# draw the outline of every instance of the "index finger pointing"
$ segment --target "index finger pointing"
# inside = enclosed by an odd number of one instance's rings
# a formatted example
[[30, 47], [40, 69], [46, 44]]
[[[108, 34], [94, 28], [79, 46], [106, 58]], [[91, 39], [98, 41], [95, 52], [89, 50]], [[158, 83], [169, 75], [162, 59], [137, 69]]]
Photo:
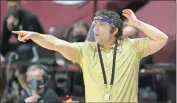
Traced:
[[17, 31], [12, 31], [12, 33], [21, 35], [22, 33], [23, 32]]

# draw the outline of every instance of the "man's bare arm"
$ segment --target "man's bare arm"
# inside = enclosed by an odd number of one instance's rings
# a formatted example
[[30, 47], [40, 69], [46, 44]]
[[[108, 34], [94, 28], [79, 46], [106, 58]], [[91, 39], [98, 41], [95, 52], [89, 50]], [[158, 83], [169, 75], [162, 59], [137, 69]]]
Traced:
[[154, 53], [158, 51], [165, 46], [168, 40], [168, 36], [160, 30], [152, 26], [141, 21], [138, 21], [137, 25], [135, 26], [139, 29], [143, 32], [144, 32], [145, 35], [150, 38], [150, 42], [149, 47], [151, 53]]
[[150, 42], [149, 47], [151, 53], [154, 53], [158, 51], [165, 46], [168, 40], [168, 36], [164, 33], [158, 29], [152, 26], [137, 19], [137, 18], [133, 12], [133, 11], [129, 9], [126, 9], [121, 12], [123, 12], [122, 16], [123, 15], [128, 19], [128, 23], [133, 26], [139, 29], [143, 32], [144, 32], [146, 36], [150, 38]]
[[26, 42], [26, 40], [30, 39], [34, 41], [37, 44], [47, 49], [56, 51], [62, 54], [66, 59], [71, 60], [75, 59], [77, 54], [77, 51], [73, 49], [72, 45], [73, 44], [66, 41], [59, 39], [51, 35], [37, 33], [37, 32], [21, 31], [13, 31], [13, 33], [18, 34], [18, 39], [19, 41]]

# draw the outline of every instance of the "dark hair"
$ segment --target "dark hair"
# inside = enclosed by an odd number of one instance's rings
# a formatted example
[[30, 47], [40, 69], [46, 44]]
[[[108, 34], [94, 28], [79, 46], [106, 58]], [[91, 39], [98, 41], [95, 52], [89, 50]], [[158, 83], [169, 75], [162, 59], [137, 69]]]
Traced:
[[51, 72], [48, 67], [42, 64], [34, 64], [30, 66], [27, 68], [26, 74], [27, 73], [31, 72], [35, 70], [40, 70], [42, 73], [44, 82], [46, 82], [49, 78], [50, 80], [50, 76]]
[[82, 21], [78, 21], [80, 22], [76, 22], [73, 26], [74, 27], [84, 27], [87, 32], [89, 31], [89, 25]]
[[[104, 11], [97, 11], [95, 14], [95, 16], [104, 16], [112, 19], [113, 20], [113, 24], [118, 28], [118, 32], [115, 36], [118, 38], [122, 36], [123, 24], [122, 20], [118, 13], [117, 13], [114, 11], [102, 10]], [[116, 28], [111, 28], [114, 29]]]

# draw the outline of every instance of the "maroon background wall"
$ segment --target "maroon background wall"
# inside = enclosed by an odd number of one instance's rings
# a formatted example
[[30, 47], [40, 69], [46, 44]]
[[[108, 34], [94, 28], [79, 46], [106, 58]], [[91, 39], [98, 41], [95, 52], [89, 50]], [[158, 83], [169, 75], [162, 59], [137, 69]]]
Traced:
[[[160, 51], [158, 53], [154, 54], [154, 60], [157, 62], [163, 62], [176, 63], [176, 27], [175, 23], [176, 13], [176, 5], [175, 1], [150, 1], [150, 2], [136, 12], [137, 17], [141, 20], [147, 23], [151, 24], [155, 26], [166, 33], [169, 37], [169, 40], [167, 45]], [[36, 1], [23, 1], [22, 3], [22, 7], [32, 12], [37, 15], [46, 32], [48, 32], [49, 27], [55, 25], [65, 25], [69, 26], [79, 20], [82, 20], [89, 24], [90, 24], [92, 19], [93, 13], [93, 8], [94, 4], [93, 1], [88, 2], [88, 3], [81, 7], [82, 6], [76, 5], [69, 6], [61, 5], [57, 4], [51, 1], [40, 1], [42, 2]], [[4, 16], [7, 12], [6, 3], [5, 1], [1, 1], [1, 25]], [[101, 2], [98, 2], [98, 10], [100, 10], [104, 8], [107, 2], [103, 1], [99, 1]], [[145, 36], [142, 34], [141, 32], [141, 36]]]

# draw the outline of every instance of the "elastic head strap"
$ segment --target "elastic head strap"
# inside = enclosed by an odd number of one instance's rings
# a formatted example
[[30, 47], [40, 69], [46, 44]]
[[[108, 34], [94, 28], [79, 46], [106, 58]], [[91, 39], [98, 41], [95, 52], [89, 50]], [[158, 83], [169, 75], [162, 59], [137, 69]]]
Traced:
[[109, 24], [114, 27], [116, 26], [113, 24], [113, 20], [110, 18], [103, 16], [96, 16], [95, 15], [94, 20], [100, 20], [105, 22]]

